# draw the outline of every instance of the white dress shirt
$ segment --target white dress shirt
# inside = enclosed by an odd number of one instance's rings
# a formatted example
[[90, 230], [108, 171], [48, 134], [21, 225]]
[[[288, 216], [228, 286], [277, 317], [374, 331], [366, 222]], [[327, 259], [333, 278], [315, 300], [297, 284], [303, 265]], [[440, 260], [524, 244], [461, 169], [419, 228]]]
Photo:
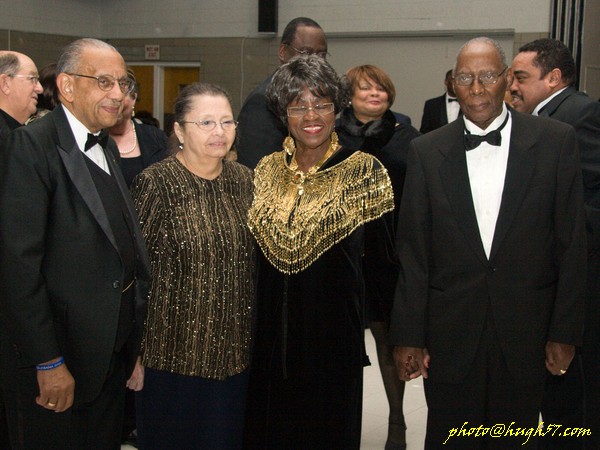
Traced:
[[[502, 141], [500, 146], [493, 146], [485, 141], [477, 147], [466, 152], [467, 166], [473, 202], [481, 238], [486, 255], [489, 259], [497, 220], [500, 209], [509, 152], [512, 119], [510, 116], [507, 123], [501, 131]], [[465, 126], [473, 135], [484, 135], [500, 127], [508, 113], [507, 107], [504, 103], [502, 113], [490, 124], [486, 130], [481, 129], [465, 117]]]
[[[60, 107], [62, 107], [66, 114], [70, 126], [75, 138], [77, 144], [80, 150], [97, 165], [103, 170], [110, 175], [110, 172], [104, 151], [101, 146], [97, 144], [90, 148], [87, 152], [84, 150], [89, 131], [86, 126], [81, 123], [70, 111], [61, 104]], [[94, 133], [97, 135], [100, 133]]]
[[[450, 97], [448, 93], [445, 94], [446, 111], [447, 115], [448, 123], [455, 121], [458, 117], [460, 110], [460, 106], [458, 102], [455, 97]], [[450, 101], [449, 98], [455, 99], [455, 101]]]
[[550, 96], [538, 104], [532, 113], [532, 115], [537, 116], [539, 115], [540, 110], [554, 98], [567, 88], [569, 86], [565, 86], [565, 87], [554, 93]]

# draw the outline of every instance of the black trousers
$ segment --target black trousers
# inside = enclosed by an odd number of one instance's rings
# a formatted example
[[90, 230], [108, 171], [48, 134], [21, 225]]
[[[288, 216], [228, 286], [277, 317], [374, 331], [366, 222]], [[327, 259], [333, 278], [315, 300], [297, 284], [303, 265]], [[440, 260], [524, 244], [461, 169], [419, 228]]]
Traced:
[[540, 441], [540, 450], [600, 450], [600, 254], [588, 258], [588, 269], [583, 344], [565, 375], [558, 377], [548, 374], [541, 413], [545, 422], [560, 424], [564, 427], [571, 427], [582, 428], [591, 430], [591, 435], [578, 438], [574, 437], [566, 438], [558, 436]]
[[91, 402], [77, 405], [62, 413], [56, 413], [38, 406], [34, 401], [39, 392], [35, 368], [20, 369], [17, 378], [5, 388], [5, 397], [12, 450], [57, 450], [83, 449], [90, 450], [103, 450], [120, 449], [126, 378], [126, 349], [118, 353], [114, 353], [104, 385], [98, 397]]
[[6, 415], [6, 413], [3, 396], [2, 390], [0, 387], [0, 449], [4, 450], [5, 449], [10, 449], [9, 441], [8, 426]]
[[[492, 321], [488, 320], [486, 324], [474, 362], [465, 380], [460, 383], [440, 383], [431, 379], [423, 380], [428, 408], [427, 428], [425, 450], [456, 449], [494, 449], [501, 450], [535, 448], [536, 437], [532, 434], [538, 425], [539, 410], [543, 394], [544, 378], [534, 384], [524, 384], [513, 378], [509, 372], [502, 352], [498, 345], [495, 331]], [[491, 437], [491, 434], [502, 431], [502, 437]], [[533, 429], [529, 438], [525, 433], [527, 429]], [[431, 366], [436, 363], [432, 356]]]

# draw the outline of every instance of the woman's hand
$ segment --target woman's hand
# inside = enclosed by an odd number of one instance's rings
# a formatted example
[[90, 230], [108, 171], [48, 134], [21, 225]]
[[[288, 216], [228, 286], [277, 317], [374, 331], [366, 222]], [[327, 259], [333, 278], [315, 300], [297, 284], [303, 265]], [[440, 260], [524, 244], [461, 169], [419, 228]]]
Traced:
[[141, 363], [141, 357], [138, 357], [133, 371], [131, 377], [127, 380], [126, 387], [134, 391], [140, 391], [143, 389], [144, 381], [144, 367]]

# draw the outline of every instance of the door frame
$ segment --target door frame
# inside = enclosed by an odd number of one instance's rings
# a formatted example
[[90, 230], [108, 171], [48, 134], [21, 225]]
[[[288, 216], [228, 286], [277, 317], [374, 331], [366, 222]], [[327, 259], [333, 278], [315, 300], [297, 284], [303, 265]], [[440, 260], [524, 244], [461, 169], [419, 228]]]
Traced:
[[164, 79], [165, 68], [180, 67], [198, 68], [200, 75], [201, 63], [199, 62], [163, 62], [133, 61], [126, 61], [127, 65], [136, 66], [153, 66], [153, 72], [154, 81], [153, 90], [153, 114], [159, 121], [161, 129], [164, 127]]

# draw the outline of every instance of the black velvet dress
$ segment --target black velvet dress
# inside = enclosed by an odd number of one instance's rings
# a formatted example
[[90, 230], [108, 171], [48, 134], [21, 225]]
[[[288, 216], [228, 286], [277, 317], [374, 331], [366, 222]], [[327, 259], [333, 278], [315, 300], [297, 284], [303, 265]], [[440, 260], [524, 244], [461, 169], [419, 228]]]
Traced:
[[[389, 258], [394, 244], [391, 239], [365, 253], [365, 241], [368, 235], [391, 236], [393, 202], [389, 178], [378, 161], [368, 155], [358, 152], [373, 163], [380, 181], [354, 186], [369, 190], [364, 199], [365, 210], [378, 211], [356, 226], [349, 229], [305, 268], [291, 273], [279, 265], [269, 250], [268, 238], [255, 231], [277, 213], [277, 207], [264, 202], [268, 209], [256, 214], [256, 198], [261, 197], [261, 167], [284, 157], [282, 153], [271, 155], [256, 168], [254, 220], [250, 219], [250, 226], [262, 249], [259, 271], [256, 334], [250, 381], [247, 417], [246, 447], [254, 449], [358, 449], [360, 445], [362, 398], [362, 368], [367, 362], [364, 346], [364, 308], [365, 284], [363, 266], [381, 258]], [[316, 174], [356, 155], [354, 150], [341, 149]], [[295, 199], [289, 217], [290, 223], [297, 218], [293, 215], [302, 213], [302, 207], [297, 207], [310, 191]], [[352, 207], [349, 211], [338, 211], [319, 219], [320, 225], [336, 216], [341, 224], [345, 219], [337, 214], [353, 214]], [[331, 239], [330, 233], [316, 234], [311, 239]], [[339, 209], [344, 210], [351, 200], [338, 202]], [[366, 198], [379, 188], [378, 199]], [[318, 214], [319, 208], [308, 209], [303, 211]], [[279, 196], [274, 192], [272, 201], [277, 203]], [[276, 236], [270, 243], [279, 242]], [[269, 172], [264, 178], [274, 177]], [[328, 205], [334, 211], [336, 206]]]
[[[351, 107], [344, 109], [336, 123], [336, 129], [340, 142], [344, 147], [355, 148], [375, 156], [386, 168], [392, 183], [394, 194], [394, 237], [404, 183], [409, 145], [412, 140], [421, 135], [416, 129], [409, 125], [398, 123], [394, 114], [391, 110], [386, 111], [381, 119], [365, 123], [360, 122], [355, 116]], [[367, 280], [370, 287], [367, 293], [367, 316], [370, 321], [389, 322], [396, 282], [399, 271], [399, 265], [395, 260], [390, 264], [385, 263], [390, 259], [381, 259], [378, 264], [365, 266]], [[367, 245], [380, 246], [380, 239], [376, 236], [368, 236], [372, 239]]]

